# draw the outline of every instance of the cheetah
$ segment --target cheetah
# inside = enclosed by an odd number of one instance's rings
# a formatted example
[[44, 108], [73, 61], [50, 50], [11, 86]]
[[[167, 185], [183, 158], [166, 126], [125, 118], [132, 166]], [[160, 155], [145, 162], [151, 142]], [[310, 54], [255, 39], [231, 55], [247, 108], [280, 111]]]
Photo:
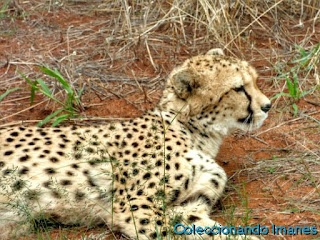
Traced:
[[[158, 105], [139, 118], [123, 121], [112, 122], [96, 126], [45, 127], [21, 126], [1, 129], [0, 134], [0, 239], [13, 239], [33, 229], [49, 222], [67, 225], [106, 225], [113, 230], [117, 230], [132, 239], [156, 239], [170, 235], [180, 238], [173, 230], [173, 223], [192, 223], [198, 226], [222, 226], [217, 222], [211, 219], [210, 214], [215, 204], [223, 192], [227, 181], [227, 175], [215, 160], [222, 138], [234, 129], [240, 129], [246, 131], [259, 128], [267, 117], [271, 105], [270, 101], [257, 87], [256, 80], [258, 76], [254, 68], [245, 61], [224, 55], [221, 49], [187, 59], [181, 66], [175, 67], [167, 79], [163, 95]], [[182, 236], [186, 239], [259, 239], [255, 236], [214, 234], [200, 235], [194, 234]]]

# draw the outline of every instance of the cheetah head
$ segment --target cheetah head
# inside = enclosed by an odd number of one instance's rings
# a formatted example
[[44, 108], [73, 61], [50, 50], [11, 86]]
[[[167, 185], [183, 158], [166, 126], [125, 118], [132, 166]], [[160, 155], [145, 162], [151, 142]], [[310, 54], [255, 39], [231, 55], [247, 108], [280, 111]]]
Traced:
[[225, 135], [232, 129], [252, 130], [261, 126], [266, 118], [271, 107], [271, 102], [259, 89], [256, 82], [258, 76], [254, 68], [245, 61], [240, 60], [236, 58], [224, 56], [222, 50], [216, 49], [210, 51], [205, 55], [197, 56], [187, 60], [180, 66], [174, 69], [170, 75], [162, 98], [160, 102], [160, 107], [167, 110], [172, 110], [178, 113], [180, 120], [189, 122], [190, 121], [206, 131], [218, 131]]

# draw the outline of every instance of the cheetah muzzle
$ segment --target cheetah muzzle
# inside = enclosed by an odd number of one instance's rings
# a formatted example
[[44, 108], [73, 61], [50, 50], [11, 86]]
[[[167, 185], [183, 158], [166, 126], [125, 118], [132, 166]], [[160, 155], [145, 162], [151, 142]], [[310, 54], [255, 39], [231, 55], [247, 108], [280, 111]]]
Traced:
[[[0, 133], [0, 239], [12, 239], [34, 228], [35, 224], [45, 220], [65, 225], [88, 225], [105, 224], [134, 239], [156, 239], [158, 235], [165, 236], [171, 234], [173, 221], [192, 222], [198, 226], [214, 226], [219, 224], [210, 218], [210, 211], [223, 192], [227, 179], [226, 172], [214, 161], [223, 137], [233, 129], [251, 130], [260, 127], [266, 118], [271, 105], [268, 99], [256, 86], [257, 73], [247, 62], [231, 57], [224, 56], [221, 50], [211, 50], [205, 55], [197, 56], [187, 60], [169, 75], [163, 95], [158, 106], [138, 118], [127, 121], [115, 122], [100, 126], [82, 127], [77, 126], [48, 128], [26, 127], [3, 128]], [[228, 235], [218, 235], [213, 239], [228, 239]], [[195, 235], [187, 235], [186, 239], [195, 239]], [[211, 239], [207, 234], [200, 238]], [[247, 239], [258, 239], [253, 236], [247, 236]], [[235, 240], [244, 236], [233, 236]]]

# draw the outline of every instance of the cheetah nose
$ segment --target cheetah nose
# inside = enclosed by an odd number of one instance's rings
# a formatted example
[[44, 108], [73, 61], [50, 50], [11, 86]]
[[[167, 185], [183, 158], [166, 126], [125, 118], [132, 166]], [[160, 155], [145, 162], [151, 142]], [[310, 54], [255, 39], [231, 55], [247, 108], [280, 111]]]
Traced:
[[271, 106], [272, 106], [271, 103], [269, 103], [261, 107], [261, 110], [266, 113], [270, 110]]

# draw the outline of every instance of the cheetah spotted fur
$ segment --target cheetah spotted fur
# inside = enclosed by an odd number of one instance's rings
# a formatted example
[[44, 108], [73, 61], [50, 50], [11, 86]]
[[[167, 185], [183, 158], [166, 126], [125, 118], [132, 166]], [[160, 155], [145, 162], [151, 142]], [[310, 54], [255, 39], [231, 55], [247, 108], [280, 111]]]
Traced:
[[[65, 225], [93, 225], [104, 224], [119, 231], [133, 239], [157, 239], [159, 235], [168, 235], [174, 221], [193, 223], [197, 226], [215, 226], [220, 225], [209, 217], [213, 206], [222, 194], [227, 180], [226, 172], [214, 161], [223, 137], [233, 129], [252, 130], [261, 126], [271, 106], [269, 99], [256, 86], [257, 72], [245, 61], [223, 55], [221, 50], [214, 49], [203, 55], [196, 56], [187, 60], [169, 75], [163, 95], [157, 107], [148, 111], [141, 117], [126, 121], [115, 122], [100, 126], [79, 126], [44, 128], [30, 127], [18, 127], [0, 129], [0, 239], [13, 239], [26, 233], [45, 220]], [[228, 235], [207, 236], [186, 235], [186, 239], [229, 239]], [[244, 239], [245, 236], [237, 235], [231, 239]], [[246, 236], [246, 239], [259, 239], [254, 236]]]

